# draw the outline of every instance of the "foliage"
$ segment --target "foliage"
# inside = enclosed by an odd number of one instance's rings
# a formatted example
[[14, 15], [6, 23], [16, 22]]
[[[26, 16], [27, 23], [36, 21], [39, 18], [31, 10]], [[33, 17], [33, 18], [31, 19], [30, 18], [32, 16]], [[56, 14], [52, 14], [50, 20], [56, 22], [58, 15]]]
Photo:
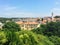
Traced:
[[[46, 36], [36, 34], [30, 31], [22, 31], [14, 33], [16, 34], [16, 41], [14, 41], [15, 43], [15, 45], [54, 45], [54, 43], [53, 43], [50, 41], [49, 41], [48, 37], [44, 37]], [[12, 45], [14, 43], [10, 44]]]
[[18, 37], [17, 39], [19, 40], [20, 45], [38, 45], [38, 41], [36, 35], [34, 33], [27, 31], [19, 31], [21, 32], [17, 32], [15, 33], [19, 36]]
[[0, 22], [5, 23], [7, 20], [12, 21], [12, 19], [10, 18], [6, 18], [0, 17]]
[[20, 26], [14, 22], [6, 22], [3, 27], [3, 29], [9, 30], [12, 31], [20, 31]]
[[[1, 38], [0, 42], [1, 42], [2, 45], [53, 45], [55, 44], [51, 42], [48, 38], [48, 37], [41, 35], [36, 34], [30, 31], [21, 31], [17, 32], [5, 31], [1, 31], [1, 36], [0, 37], [4, 36], [3, 37], [5, 38]], [[3, 33], [2, 34], [2, 32], [3, 32]], [[1, 41], [2, 40], [4, 41]]]
[[40, 34], [39, 33], [38, 38], [40, 44], [38, 45], [53, 45], [55, 44], [51, 42], [48, 37]]
[[42, 25], [38, 28], [33, 30], [33, 32], [38, 33], [36, 34], [41, 34], [49, 36], [55, 35], [60, 37], [60, 22], [52, 22], [45, 24], [40, 24]]
[[44, 34], [44, 33], [47, 28], [46, 29], [46, 24], [41, 24], [40, 27], [37, 28], [32, 30], [34, 32], [38, 34]]
[[54, 44], [55, 45], [60, 45], [60, 37], [55, 36], [51, 36], [50, 38], [49, 36], [50, 42], [51, 40]]
[[53, 18], [60, 18], [60, 16], [56, 16]]
[[4, 44], [8, 41], [5, 33], [6, 32], [0, 31], [0, 45]]
[[[6, 24], [4, 25], [2, 30], [0, 30], [0, 45], [60, 45], [60, 22], [51, 22], [46, 24], [42, 24], [39, 28], [34, 29], [31, 31], [24, 30], [20, 30], [19, 24], [18, 26], [16, 23], [12, 22], [6, 22], [8, 23], [4, 23]], [[57, 27], [57, 28], [56, 29], [56, 27]], [[35, 32], [35, 33], [34, 34], [34, 32]]]

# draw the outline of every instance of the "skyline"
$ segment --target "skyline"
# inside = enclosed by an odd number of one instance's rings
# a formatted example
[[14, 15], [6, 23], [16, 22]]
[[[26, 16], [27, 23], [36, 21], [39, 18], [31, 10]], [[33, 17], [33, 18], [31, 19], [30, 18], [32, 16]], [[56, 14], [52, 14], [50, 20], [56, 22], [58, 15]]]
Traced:
[[60, 0], [0, 0], [0, 17], [38, 17], [51, 16], [52, 11], [54, 14], [55, 15], [59, 15], [60, 17]]

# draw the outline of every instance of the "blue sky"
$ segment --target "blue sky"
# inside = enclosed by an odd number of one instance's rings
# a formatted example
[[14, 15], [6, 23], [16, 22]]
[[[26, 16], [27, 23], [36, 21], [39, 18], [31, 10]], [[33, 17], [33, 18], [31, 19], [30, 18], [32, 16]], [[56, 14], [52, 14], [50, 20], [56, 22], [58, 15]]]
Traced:
[[54, 12], [54, 17], [56, 15], [60, 15], [60, 0], [0, 0], [0, 17], [38, 17], [51, 16], [51, 12]]

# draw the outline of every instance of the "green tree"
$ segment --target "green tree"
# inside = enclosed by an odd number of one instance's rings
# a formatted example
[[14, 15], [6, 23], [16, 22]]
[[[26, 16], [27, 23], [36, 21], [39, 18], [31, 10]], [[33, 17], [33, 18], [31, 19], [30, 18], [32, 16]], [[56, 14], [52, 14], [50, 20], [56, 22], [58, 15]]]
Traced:
[[56, 36], [53, 36], [49, 37], [49, 40], [55, 44], [53, 45], [60, 45], [60, 37]]
[[37, 33], [38, 34], [43, 34], [48, 36], [55, 35], [60, 37], [60, 22], [52, 22], [45, 24], [41, 24], [39, 28], [33, 30], [33, 32]]
[[6, 33], [4, 31], [0, 31], [0, 45], [4, 45], [8, 40], [6, 36]]
[[9, 30], [12, 31], [20, 31], [20, 26], [14, 22], [6, 22], [3, 27], [3, 29]]
[[0, 34], [0, 45], [53, 45], [55, 44], [51, 42], [48, 37], [44, 36], [39, 34], [39, 35], [34, 33], [30, 31], [25, 31], [13, 32], [8, 30], [6, 31], [1, 31]]
[[16, 32], [16, 36], [19, 43], [17, 44], [22, 45], [54, 45], [54, 43], [53, 43], [50, 41], [49, 41], [48, 37], [41, 35], [36, 34], [30, 31], [19, 31], [21, 32]]

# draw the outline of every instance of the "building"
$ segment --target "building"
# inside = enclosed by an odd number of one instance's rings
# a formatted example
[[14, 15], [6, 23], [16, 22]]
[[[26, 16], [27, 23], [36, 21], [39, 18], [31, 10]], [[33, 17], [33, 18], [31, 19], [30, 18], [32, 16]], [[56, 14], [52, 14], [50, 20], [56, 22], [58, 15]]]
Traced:
[[60, 23], [60, 17], [52, 17], [54, 18], [48, 17], [44, 17], [42, 21], [41, 20], [41, 24], [46, 24], [48, 22], [52, 22], [50, 21], [55, 22], [59, 21]]
[[54, 19], [55, 17], [55, 21], [60, 21], [60, 16], [55, 16]]
[[3, 23], [0, 22], [0, 29], [2, 29]]
[[22, 30], [31, 30], [38, 27], [39, 23], [35, 22], [17, 22], [15, 23], [19, 24]]
[[42, 24], [46, 24], [47, 22], [51, 22], [52, 21], [51, 17], [43, 17], [45, 18], [41, 18], [43, 19], [41, 23]]
[[46, 24], [48, 22], [52, 22], [50, 21], [55, 22], [56, 22], [56, 18], [54, 18], [53, 14], [54, 16], [53, 11], [50, 17], [46, 17], [42, 18], [41, 24]]
[[16, 20], [18, 19], [14, 20], [17, 24], [19, 24], [22, 30], [31, 30], [40, 26], [38, 26], [40, 23], [40, 18], [19, 18], [21, 19]]

